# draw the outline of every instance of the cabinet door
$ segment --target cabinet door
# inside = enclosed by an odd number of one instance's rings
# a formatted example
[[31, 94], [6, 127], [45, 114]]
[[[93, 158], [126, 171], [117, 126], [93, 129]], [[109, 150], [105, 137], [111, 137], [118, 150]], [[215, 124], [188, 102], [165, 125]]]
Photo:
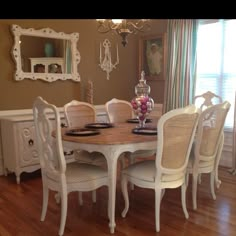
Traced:
[[18, 136], [18, 140], [19, 154], [20, 158], [19, 163], [21, 167], [26, 166], [37, 164], [39, 164], [39, 161], [38, 154], [36, 146], [37, 146], [36, 141], [35, 129], [33, 120], [28, 122], [25, 122], [17, 123], [17, 127], [16, 129]]

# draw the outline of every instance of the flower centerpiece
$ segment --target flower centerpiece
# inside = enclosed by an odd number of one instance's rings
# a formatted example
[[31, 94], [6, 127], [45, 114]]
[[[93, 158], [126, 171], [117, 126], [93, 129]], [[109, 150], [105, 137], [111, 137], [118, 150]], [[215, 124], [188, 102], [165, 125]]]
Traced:
[[142, 71], [141, 75], [141, 79], [140, 79], [138, 84], [135, 87], [135, 91], [136, 97], [132, 99], [131, 104], [139, 122], [139, 127], [145, 127], [146, 119], [149, 114], [153, 109], [154, 105], [154, 102], [152, 98], [150, 96], [149, 98], [150, 90], [150, 86], [146, 84], [145, 75], [144, 71]]

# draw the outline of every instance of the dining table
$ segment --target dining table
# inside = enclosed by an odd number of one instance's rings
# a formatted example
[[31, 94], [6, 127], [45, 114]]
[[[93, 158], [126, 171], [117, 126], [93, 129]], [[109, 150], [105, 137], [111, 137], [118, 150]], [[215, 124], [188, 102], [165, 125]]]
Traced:
[[122, 123], [115, 123], [105, 128], [97, 129], [100, 131], [95, 133], [95, 135], [75, 135], [68, 133], [68, 128], [62, 128], [62, 138], [63, 146], [67, 147], [73, 150], [79, 150], [77, 149], [85, 150], [89, 152], [99, 152], [103, 154], [106, 159], [107, 163], [107, 168], [109, 181], [108, 188], [108, 215], [109, 221], [110, 233], [114, 234], [116, 225], [115, 220], [116, 191], [117, 175], [117, 168], [118, 160], [122, 153], [131, 153], [140, 150], [155, 150], [157, 147], [157, 141], [158, 137], [157, 132], [155, 133], [149, 132], [157, 128], [157, 124], [156, 120], [152, 120], [154, 121], [146, 124], [146, 128], [148, 132], [134, 132], [135, 131], [142, 130], [136, 127], [139, 124], [126, 122]]

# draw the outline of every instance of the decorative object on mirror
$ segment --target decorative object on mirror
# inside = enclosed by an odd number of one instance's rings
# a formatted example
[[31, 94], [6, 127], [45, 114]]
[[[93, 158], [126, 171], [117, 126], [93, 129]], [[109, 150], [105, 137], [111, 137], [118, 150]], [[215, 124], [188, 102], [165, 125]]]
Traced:
[[[36, 29], [31, 28], [25, 29], [17, 25], [12, 25], [12, 32], [14, 36], [14, 43], [12, 53], [16, 63], [16, 67], [15, 80], [20, 81], [27, 78], [34, 80], [40, 79], [48, 82], [52, 82], [58, 80], [65, 80], [69, 79], [77, 82], [80, 81], [80, 76], [78, 72], [78, 65], [81, 59], [80, 54], [77, 48], [77, 42], [79, 38], [79, 33], [75, 33], [67, 34], [63, 32], [56, 32], [50, 28]], [[38, 64], [34, 63], [38, 60]]]
[[54, 57], [54, 47], [52, 43], [47, 42], [46, 44], [45, 42], [44, 52], [45, 50], [45, 56], [48, 57]]
[[146, 19], [133, 20], [119, 19], [97, 19], [98, 25], [98, 32], [102, 33], [106, 33], [110, 31], [114, 31], [119, 35], [121, 36], [122, 40], [122, 45], [125, 47], [128, 42], [127, 38], [131, 33], [135, 34], [138, 32], [144, 32], [150, 30], [150, 20]]
[[36, 73], [64, 73], [64, 62], [63, 58], [55, 57], [42, 57], [40, 58], [29, 58], [31, 65], [31, 72]]
[[90, 80], [88, 80], [87, 87], [86, 95], [86, 99], [88, 103], [93, 104], [93, 82]]
[[102, 51], [101, 42], [100, 45], [100, 63], [99, 65], [103, 71], [106, 71], [107, 75], [107, 80], [109, 80], [109, 75], [112, 70], [116, 68], [116, 67], [119, 63], [119, 57], [118, 48], [118, 44], [116, 47], [116, 61], [113, 65], [112, 63], [111, 54], [111, 44], [109, 40], [107, 39], [105, 39], [103, 43], [104, 51], [104, 57], [102, 60]]
[[139, 121], [139, 127], [141, 128], [145, 127], [145, 125], [147, 117], [154, 107], [154, 102], [152, 98], [150, 96], [149, 98], [150, 90], [150, 86], [146, 84], [145, 75], [144, 71], [142, 71], [141, 75], [141, 79], [140, 79], [138, 84], [135, 87], [135, 91], [136, 97], [132, 99], [131, 104], [136, 115]]

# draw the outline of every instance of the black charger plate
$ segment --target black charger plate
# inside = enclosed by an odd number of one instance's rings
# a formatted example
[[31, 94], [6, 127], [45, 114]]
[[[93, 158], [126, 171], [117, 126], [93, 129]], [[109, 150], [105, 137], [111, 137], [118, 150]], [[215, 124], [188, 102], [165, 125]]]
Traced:
[[[130, 123], [139, 123], [139, 120], [136, 118], [132, 118], [134, 119], [128, 119], [127, 122]], [[146, 123], [148, 123], [152, 122], [152, 119], [146, 119]]]
[[110, 128], [115, 126], [111, 123], [88, 123], [90, 124], [86, 124], [85, 127], [88, 128], [100, 129], [105, 128]]
[[87, 136], [100, 134], [100, 131], [98, 130], [94, 130], [86, 128], [82, 128], [78, 129], [71, 129], [65, 132], [67, 133], [64, 134], [71, 136]]
[[136, 128], [132, 129], [132, 132], [136, 134], [147, 135], [157, 135], [157, 128], [153, 127], [144, 127], [142, 128]]

